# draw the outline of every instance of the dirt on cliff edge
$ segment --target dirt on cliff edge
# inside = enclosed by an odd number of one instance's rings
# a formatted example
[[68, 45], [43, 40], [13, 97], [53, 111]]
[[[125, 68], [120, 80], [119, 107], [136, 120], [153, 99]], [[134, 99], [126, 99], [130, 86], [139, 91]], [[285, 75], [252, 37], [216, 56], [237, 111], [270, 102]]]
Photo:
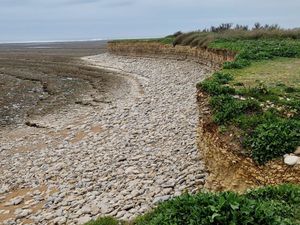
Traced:
[[245, 154], [241, 154], [243, 151], [237, 132], [232, 131], [228, 133], [221, 133], [216, 124], [212, 122], [212, 113], [209, 104], [209, 96], [205, 93], [199, 90], [197, 96], [199, 108], [200, 116], [198, 131], [199, 133], [198, 145], [200, 150], [203, 154], [205, 164], [210, 174], [206, 182], [206, 188], [216, 191], [226, 191], [228, 190], [242, 192], [250, 188], [254, 188], [259, 186], [280, 184], [283, 183], [289, 183], [300, 184], [300, 165], [292, 166], [285, 165], [282, 159], [273, 160], [262, 166], [257, 165], [252, 159]]

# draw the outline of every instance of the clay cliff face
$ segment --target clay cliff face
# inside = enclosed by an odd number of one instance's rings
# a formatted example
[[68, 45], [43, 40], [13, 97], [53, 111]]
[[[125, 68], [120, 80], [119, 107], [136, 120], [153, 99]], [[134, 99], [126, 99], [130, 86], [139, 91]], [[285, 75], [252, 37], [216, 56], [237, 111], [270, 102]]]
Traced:
[[108, 51], [111, 53], [120, 55], [135, 56], [159, 57], [166, 58], [182, 60], [191, 60], [203, 64], [207, 65], [214, 69], [219, 69], [224, 62], [234, 60], [236, 53], [230, 51], [224, 50], [217, 50], [201, 48], [192, 48], [188, 46], [178, 46], [166, 45], [158, 43], [152, 42], [109, 42], [108, 45]]

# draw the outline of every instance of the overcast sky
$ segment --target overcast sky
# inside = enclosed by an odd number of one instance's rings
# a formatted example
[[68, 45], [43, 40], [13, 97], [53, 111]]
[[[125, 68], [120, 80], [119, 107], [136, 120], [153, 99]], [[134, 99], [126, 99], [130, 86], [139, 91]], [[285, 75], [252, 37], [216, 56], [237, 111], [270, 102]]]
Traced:
[[100, 39], [144, 37], [162, 36], [173, 33], [178, 30], [187, 31], [204, 28], [209, 26], [227, 22], [246, 24], [252, 24], [258, 21], [262, 23], [278, 24], [284, 27], [300, 27], [300, 0], [188, 0], [0, 0], [0, 41], [30, 41], [61, 40]]

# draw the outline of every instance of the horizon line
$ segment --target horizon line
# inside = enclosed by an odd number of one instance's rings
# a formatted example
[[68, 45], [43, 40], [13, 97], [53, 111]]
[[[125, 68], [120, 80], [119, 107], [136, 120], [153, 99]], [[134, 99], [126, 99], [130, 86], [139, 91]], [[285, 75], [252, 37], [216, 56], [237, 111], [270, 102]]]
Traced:
[[26, 44], [43, 43], [56, 43], [73, 42], [80, 42], [97, 41], [108, 41], [105, 39], [83, 39], [77, 40], [71, 39], [68, 39], [64, 40], [46, 40], [38, 41], [40, 40], [24, 41], [0, 41], [0, 44]]

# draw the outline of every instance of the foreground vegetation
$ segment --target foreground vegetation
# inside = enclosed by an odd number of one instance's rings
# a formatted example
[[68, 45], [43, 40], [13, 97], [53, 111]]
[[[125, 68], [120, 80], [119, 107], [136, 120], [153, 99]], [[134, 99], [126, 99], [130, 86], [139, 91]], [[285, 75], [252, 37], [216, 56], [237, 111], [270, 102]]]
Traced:
[[119, 224], [130, 225], [207, 225], [213, 224], [250, 225], [252, 224], [277, 225], [291, 224], [292, 225], [300, 224], [300, 187], [292, 185], [282, 185], [280, 186], [271, 186], [253, 190], [241, 195], [231, 192], [214, 193], [202, 192], [195, 195], [185, 194], [181, 196], [160, 204], [157, 208], [150, 212], [137, 218], [131, 222], [124, 222], [118, 221], [110, 217], [100, 218], [98, 220], [89, 222], [85, 225], [115, 225]]

